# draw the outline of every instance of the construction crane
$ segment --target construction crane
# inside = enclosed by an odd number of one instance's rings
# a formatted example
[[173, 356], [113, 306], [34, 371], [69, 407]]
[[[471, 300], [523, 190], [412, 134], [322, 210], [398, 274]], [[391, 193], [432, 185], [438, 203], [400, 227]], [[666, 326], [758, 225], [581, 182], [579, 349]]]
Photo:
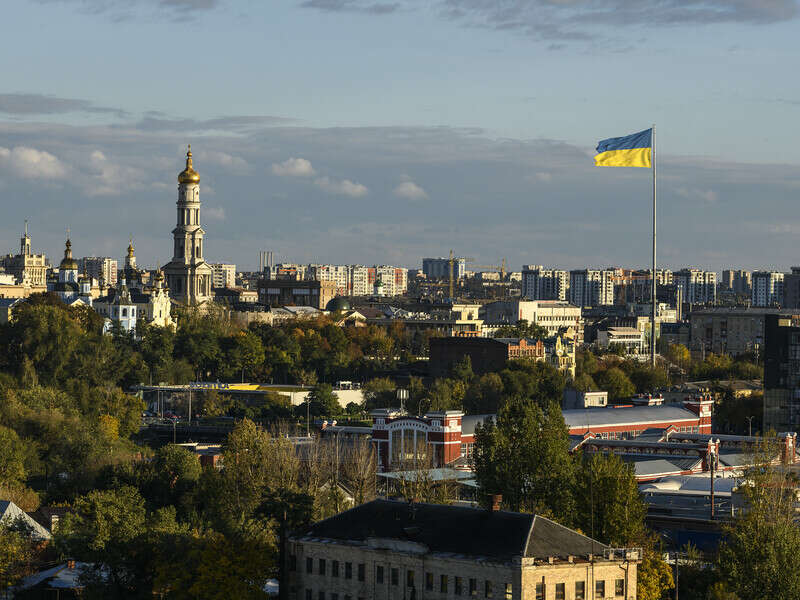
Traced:
[[[501, 281], [505, 281], [507, 273], [506, 266], [506, 258], [502, 258], [501, 265], [470, 265], [471, 270], [475, 270], [480, 269], [499, 272]], [[469, 259], [467, 262], [471, 262]]]
[[474, 258], [464, 257], [454, 257], [453, 251], [451, 248], [449, 255], [448, 263], [449, 265], [449, 297], [452, 303], [454, 300], [454, 264], [456, 260], [464, 260], [465, 263], [474, 261]]

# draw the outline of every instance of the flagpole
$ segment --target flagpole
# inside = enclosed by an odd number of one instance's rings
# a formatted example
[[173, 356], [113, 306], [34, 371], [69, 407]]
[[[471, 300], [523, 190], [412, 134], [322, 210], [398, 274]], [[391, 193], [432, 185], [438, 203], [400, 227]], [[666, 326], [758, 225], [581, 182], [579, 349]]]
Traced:
[[652, 244], [652, 300], [650, 348], [651, 352], [651, 366], [655, 368], [656, 344], [656, 321], [657, 299], [656, 268], [657, 220], [657, 201], [656, 156], [656, 127], [653, 123], [652, 132], [652, 151], [653, 193], [653, 221]]

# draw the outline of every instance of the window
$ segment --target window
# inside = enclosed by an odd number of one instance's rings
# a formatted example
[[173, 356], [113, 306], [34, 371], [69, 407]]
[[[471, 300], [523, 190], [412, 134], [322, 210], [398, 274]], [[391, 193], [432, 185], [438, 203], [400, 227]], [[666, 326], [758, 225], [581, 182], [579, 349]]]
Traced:
[[472, 596], [476, 596], [477, 594], [477, 580], [474, 578], [470, 578], [469, 581], [469, 595]]
[[433, 574], [429, 572], [425, 574], [425, 589], [429, 591], [433, 591], [434, 583], [434, 578]]
[[397, 568], [392, 568], [391, 571], [391, 585], [396, 586], [400, 585], [399, 584], [399, 573]]
[[318, 571], [319, 575], [325, 575], [326, 573], [326, 560], [321, 558], [319, 560], [319, 566]]
[[492, 582], [488, 580], [485, 580], [484, 591], [485, 598], [492, 598], [493, 596]]
[[294, 555], [290, 555], [289, 562], [289, 570], [293, 572], [297, 571], [297, 556], [293, 554]]
[[384, 567], [382, 566], [377, 566], [376, 569], [376, 583], [382, 584], [384, 581]]
[[455, 577], [454, 584], [454, 594], [460, 596], [462, 593], [462, 578], [460, 577]]
[[345, 566], [345, 579], [352, 579], [352, 563], [346, 561]]
[[308, 589], [306, 589], [305, 592], [305, 599], [308, 600], [313, 600], [312, 597], [312, 590]]
[[601, 599], [605, 598], [605, 581], [597, 581], [595, 584], [595, 599]]
[[339, 577], [339, 561], [337, 560], [333, 560], [331, 566], [331, 573], [332, 577]]
[[545, 600], [545, 587], [544, 583], [541, 583], [541, 582], [536, 584], [535, 589], [535, 596], [536, 600]]
[[575, 600], [585, 600], [586, 596], [586, 586], [585, 581], [579, 581], [575, 583]]
[[416, 587], [415, 586], [415, 572], [412, 570], [408, 570], [407, 573], [407, 579], [406, 583], [407, 587], [412, 588]]
[[615, 596], [620, 597], [624, 597], [625, 593], [625, 583], [624, 579], [617, 579], [615, 582]]
[[125, 317], [127, 316], [127, 310], [128, 309], [124, 308], [122, 310], [122, 316]]
[[331, 593], [330, 597], [331, 599], [332, 600], [338, 600], [338, 593]]
[[510, 583], [506, 583], [505, 586], [505, 599], [507, 600], [511, 600], [512, 598], [512, 584]]
[[441, 575], [440, 578], [440, 592], [443, 593], [447, 593], [448, 589], [448, 579], [447, 575]]
[[325, 600], [325, 593], [324, 591], [320, 591], [319, 593], [318, 591], [318, 600]]
[[313, 559], [309, 556], [306, 560], [306, 570], [307, 574], [312, 574], [313, 572]]
[[566, 600], [565, 583], [557, 583], [555, 586], [555, 600]]
[[365, 581], [365, 564], [363, 563], [359, 563], [358, 566], [357, 573], [358, 581], [362, 581], [361, 582]]

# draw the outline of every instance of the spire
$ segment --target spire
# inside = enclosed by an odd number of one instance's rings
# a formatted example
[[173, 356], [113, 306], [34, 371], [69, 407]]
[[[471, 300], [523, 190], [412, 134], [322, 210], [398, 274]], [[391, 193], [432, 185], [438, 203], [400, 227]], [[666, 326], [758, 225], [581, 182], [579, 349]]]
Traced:
[[194, 184], [199, 183], [200, 178], [198, 173], [193, 168], [191, 145], [188, 145], [188, 148], [186, 156], [186, 168], [178, 176], [178, 182], [182, 184]]
[[25, 219], [25, 236], [26, 238], [29, 237], [28, 232], [28, 221], [29, 220]]
[[127, 249], [127, 257], [131, 259], [134, 255], [134, 246], [132, 240], [132, 234], [129, 238], [129, 245]]

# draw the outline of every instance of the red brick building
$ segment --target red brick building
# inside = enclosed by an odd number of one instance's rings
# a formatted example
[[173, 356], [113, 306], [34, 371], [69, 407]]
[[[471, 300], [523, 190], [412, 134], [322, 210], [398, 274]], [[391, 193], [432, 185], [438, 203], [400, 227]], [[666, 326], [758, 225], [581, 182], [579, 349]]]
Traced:
[[[373, 418], [372, 439], [377, 447], [380, 468], [384, 471], [396, 469], [403, 462], [414, 458], [416, 449], [431, 446], [435, 467], [450, 464], [460, 458], [471, 456], [474, 443], [476, 426], [495, 415], [465, 415], [459, 411], [430, 412], [421, 417], [408, 415], [396, 409], [378, 409], [371, 412]], [[637, 437], [647, 430], [672, 428], [675, 433], [698, 434], [711, 434], [711, 399], [687, 400], [684, 404], [671, 404], [656, 406], [617, 406], [561, 411], [571, 436], [590, 436], [607, 440], [627, 440]]]

